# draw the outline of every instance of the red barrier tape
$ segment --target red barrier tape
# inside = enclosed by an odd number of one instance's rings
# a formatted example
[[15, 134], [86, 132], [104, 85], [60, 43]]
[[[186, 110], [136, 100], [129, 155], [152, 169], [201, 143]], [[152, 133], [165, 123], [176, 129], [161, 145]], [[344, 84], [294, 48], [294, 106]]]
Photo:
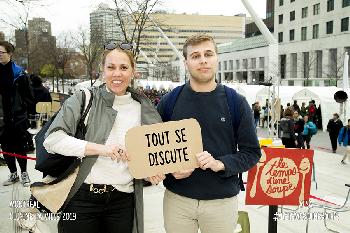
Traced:
[[0, 155], [1, 153], [9, 156], [11, 156], [20, 158], [24, 159], [35, 160], [37, 159], [34, 157], [30, 157], [17, 154], [13, 153], [6, 152], [2, 151], [0, 151]]
[[330, 204], [338, 206], [341, 206], [337, 204], [326, 200], [312, 195], [310, 194], [309, 198], [310, 198], [320, 201]]

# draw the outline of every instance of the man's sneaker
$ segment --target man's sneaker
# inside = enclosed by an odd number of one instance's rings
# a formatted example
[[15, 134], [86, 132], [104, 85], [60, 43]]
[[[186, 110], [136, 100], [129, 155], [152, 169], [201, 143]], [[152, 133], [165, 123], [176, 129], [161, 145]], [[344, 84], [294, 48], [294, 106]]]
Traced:
[[343, 160], [341, 160], [341, 164], [345, 165], [347, 163]]
[[19, 176], [18, 178], [17, 172], [13, 172], [15, 173], [11, 173], [9, 176], [9, 179], [3, 183], [3, 186], [6, 186], [11, 185], [19, 181]]
[[21, 183], [22, 183], [24, 187], [26, 187], [30, 186], [30, 182], [31, 182], [29, 178], [29, 176], [27, 172], [22, 172], [21, 175]]

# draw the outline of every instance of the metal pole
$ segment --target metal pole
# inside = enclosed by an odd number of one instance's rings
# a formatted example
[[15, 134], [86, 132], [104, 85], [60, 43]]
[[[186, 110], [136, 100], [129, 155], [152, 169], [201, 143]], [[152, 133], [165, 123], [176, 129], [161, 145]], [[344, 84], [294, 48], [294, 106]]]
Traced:
[[179, 59], [180, 78], [180, 82], [183, 83], [185, 82], [185, 71], [184, 58], [183, 56], [173, 43], [171, 41], [168, 37], [159, 26], [155, 23], [153, 19], [148, 15], [148, 17], [154, 25], [159, 32], [160, 32], [163, 37], [173, 50], [176, 54]]

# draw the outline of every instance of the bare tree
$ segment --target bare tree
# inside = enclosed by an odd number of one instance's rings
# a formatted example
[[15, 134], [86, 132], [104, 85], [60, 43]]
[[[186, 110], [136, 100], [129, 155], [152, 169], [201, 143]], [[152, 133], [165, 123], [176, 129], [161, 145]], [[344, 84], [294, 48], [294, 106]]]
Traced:
[[[158, 0], [114, 0], [116, 8], [116, 12], [117, 18], [119, 22], [119, 26], [122, 32], [123, 38], [125, 42], [135, 44], [135, 48], [134, 50], [136, 56], [139, 52], [140, 43], [144, 30], [152, 24], [151, 22], [150, 15], [155, 12], [155, 7], [162, 3]], [[132, 22], [130, 25], [130, 21]]]
[[86, 66], [88, 75], [91, 82], [91, 85], [93, 85], [95, 79], [96, 79], [99, 72], [98, 68], [99, 62], [99, 60], [103, 51], [103, 49], [101, 46], [101, 38], [100, 37], [96, 37], [96, 35], [101, 35], [97, 33], [97, 34], [94, 35], [94, 40], [90, 40], [90, 35], [87, 29], [80, 28], [76, 36], [75, 40], [77, 43], [76, 47], [78, 48], [81, 53], [82, 53], [84, 62]]
[[56, 83], [57, 81], [57, 91], [58, 89], [59, 78], [62, 82], [62, 90], [64, 93], [64, 87], [65, 79], [67, 75], [66, 71], [66, 67], [68, 63], [72, 58], [74, 52], [73, 47], [73, 40], [71, 36], [71, 33], [67, 32], [62, 32], [58, 37], [58, 44], [57, 48], [55, 48], [53, 56], [54, 60], [54, 64], [56, 72], [55, 72], [57, 76]]
[[333, 83], [333, 81], [336, 87], [338, 84], [339, 79], [341, 79], [343, 75], [344, 61], [344, 54], [337, 53], [337, 49], [331, 49], [330, 52], [329, 59], [329, 63], [323, 71], [323, 72], [327, 77], [328, 78], [330, 83]]
[[33, 57], [32, 52], [29, 45], [30, 44], [30, 40], [28, 32], [28, 25], [29, 15], [33, 7], [39, 7], [37, 6], [43, 7], [43, 0], [5, 0], [0, 2], [0, 26], [4, 26], [10, 28], [10, 30], [18, 30], [24, 32], [24, 43], [23, 48], [19, 48], [17, 51], [17, 55], [21, 55], [24, 59], [24, 64], [25, 68], [30, 68], [32, 64], [31, 59]]

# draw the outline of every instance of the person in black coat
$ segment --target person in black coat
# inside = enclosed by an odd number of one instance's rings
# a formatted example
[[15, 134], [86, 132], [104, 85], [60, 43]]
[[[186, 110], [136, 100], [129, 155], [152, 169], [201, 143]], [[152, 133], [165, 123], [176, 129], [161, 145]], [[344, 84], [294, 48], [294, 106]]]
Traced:
[[[3, 116], [3, 125], [0, 140], [1, 146], [3, 151], [22, 155], [26, 155], [27, 151], [27, 129], [29, 128], [28, 111], [33, 106], [33, 97], [28, 77], [23, 68], [19, 66], [11, 60], [12, 55], [15, 49], [13, 45], [6, 41], [0, 41], [0, 82], [1, 108]], [[19, 178], [17, 174], [16, 159], [19, 164], [21, 171], [21, 179], [22, 183], [25, 187], [30, 185], [30, 180], [27, 171], [27, 159], [17, 158], [4, 154], [4, 158], [11, 173], [8, 180], [3, 183], [3, 185], [10, 185], [19, 181]]]
[[289, 106], [284, 112], [284, 116], [281, 120], [280, 123], [280, 127], [282, 135], [281, 135], [283, 146], [284, 144], [286, 148], [296, 148], [296, 138], [294, 128], [293, 112], [291, 108]]
[[330, 119], [327, 125], [327, 130], [329, 133], [330, 140], [332, 145], [332, 149], [333, 153], [336, 153], [337, 147], [337, 140], [339, 133], [340, 130], [343, 126], [343, 124], [341, 120], [339, 119], [339, 115], [336, 113], [334, 113], [332, 119]]
[[[30, 110], [29, 114], [36, 115], [34, 114], [38, 114], [36, 111], [36, 104], [39, 102], [52, 102], [52, 99], [49, 90], [45, 87], [43, 86], [43, 82], [40, 76], [35, 74], [31, 74], [30, 77], [31, 85], [34, 97], [34, 104]], [[36, 126], [36, 122], [32, 122], [31, 128], [35, 128]]]
[[305, 123], [302, 117], [300, 116], [298, 111], [296, 110], [294, 110], [293, 119], [294, 117], [294, 130], [296, 138], [297, 144], [297, 148], [302, 148], [304, 143], [304, 142], [303, 138], [302, 133], [304, 129], [304, 125]]

